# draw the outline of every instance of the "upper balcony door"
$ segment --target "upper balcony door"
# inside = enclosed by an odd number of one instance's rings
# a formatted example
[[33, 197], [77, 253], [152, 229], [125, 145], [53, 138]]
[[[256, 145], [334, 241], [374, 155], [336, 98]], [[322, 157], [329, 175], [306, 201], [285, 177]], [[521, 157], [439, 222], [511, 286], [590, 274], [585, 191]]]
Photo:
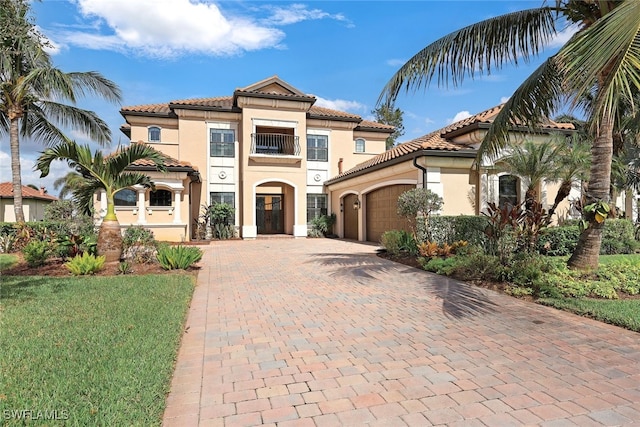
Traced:
[[257, 154], [279, 156], [296, 156], [300, 155], [299, 137], [295, 136], [293, 128], [274, 127], [260, 126], [256, 126], [255, 132], [252, 136], [252, 145], [251, 154]]

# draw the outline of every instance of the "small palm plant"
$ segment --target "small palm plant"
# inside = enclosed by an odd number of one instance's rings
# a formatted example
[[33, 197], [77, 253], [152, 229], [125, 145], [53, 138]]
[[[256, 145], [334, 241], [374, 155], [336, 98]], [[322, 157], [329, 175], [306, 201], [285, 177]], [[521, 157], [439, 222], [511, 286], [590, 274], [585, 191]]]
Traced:
[[159, 171], [166, 171], [165, 162], [165, 155], [148, 145], [140, 143], [134, 143], [118, 150], [113, 154], [105, 157], [100, 151], [92, 152], [88, 145], [79, 145], [73, 141], [68, 141], [54, 146], [45, 150], [37, 160], [37, 169], [41, 171], [41, 177], [45, 177], [49, 174], [51, 162], [55, 160], [64, 160], [84, 177], [84, 182], [74, 191], [74, 201], [79, 209], [86, 211], [92, 211], [94, 194], [99, 190], [104, 190], [106, 194], [107, 210], [99, 231], [97, 249], [98, 255], [105, 255], [107, 262], [119, 260], [122, 253], [122, 239], [120, 227], [115, 211], [114, 195], [119, 191], [135, 185], [141, 185], [148, 188], [153, 187], [153, 183], [148, 175], [138, 172], [126, 170], [132, 163], [144, 159], [152, 161]]

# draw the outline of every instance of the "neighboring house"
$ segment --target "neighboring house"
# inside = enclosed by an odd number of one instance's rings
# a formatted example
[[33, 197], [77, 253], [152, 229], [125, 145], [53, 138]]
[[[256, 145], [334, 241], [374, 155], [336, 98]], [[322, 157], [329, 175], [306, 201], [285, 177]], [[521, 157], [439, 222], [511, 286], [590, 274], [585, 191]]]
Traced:
[[[495, 164], [478, 165], [475, 161], [478, 148], [489, 126], [502, 107], [498, 106], [457, 122], [422, 137], [403, 143], [328, 180], [325, 184], [330, 197], [330, 203], [337, 215], [337, 222], [334, 229], [339, 236], [357, 240], [379, 242], [381, 234], [390, 229], [407, 229], [407, 221], [397, 215], [397, 201], [400, 194], [410, 189], [418, 187], [428, 188], [443, 198], [444, 203], [440, 215], [477, 215], [486, 210], [488, 203], [493, 202], [497, 204], [509, 203], [516, 204], [523, 201], [526, 185], [519, 177], [500, 172]], [[531, 134], [524, 128], [516, 128], [511, 132], [513, 141], [542, 141], [573, 133], [574, 125], [547, 120], [539, 128], [537, 134]], [[553, 203], [559, 185], [544, 182], [539, 190], [541, 201], [546, 209]], [[557, 210], [559, 215], [571, 214], [569, 202], [564, 201]], [[576, 198], [580, 195], [575, 189], [570, 198]]]
[[[316, 98], [301, 91], [274, 76], [243, 88], [236, 89], [232, 96], [172, 101], [164, 104], [143, 105], [124, 107], [120, 111], [126, 122], [122, 130], [131, 140], [147, 143], [169, 156], [168, 173], [159, 173], [149, 164], [138, 162], [131, 168], [147, 172], [155, 182], [156, 191], [132, 187], [116, 194], [116, 209], [119, 221], [125, 227], [138, 224], [151, 229], [159, 240], [177, 241], [193, 239], [195, 226], [203, 206], [219, 202], [229, 203], [236, 209], [235, 224], [240, 237], [247, 239], [263, 234], [286, 234], [298, 237], [307, 237], [308, 224], [315, 216], [338, 211], [337, 206], [332, 206], [323, 182], [385, 151], [385, 139], [395, 130], [392, 126], [365, 120], [357, 115], [315, 106]], [[103, 194], [97, 203], [100, 209], [106, 208]]]
[[[42, 187], [38, 190], [32, 188], [28, 186], [22, 186], [23, 200], [23, 208], [24, 216], [26, 221], [43, 221], [45, 208], [54, 201], [59, 199], [54, 196], [45, 193], [45, 189]], [[15, 222], [13, 187], [11, 182], [0, 183], [0, 219], [4, 222]]]

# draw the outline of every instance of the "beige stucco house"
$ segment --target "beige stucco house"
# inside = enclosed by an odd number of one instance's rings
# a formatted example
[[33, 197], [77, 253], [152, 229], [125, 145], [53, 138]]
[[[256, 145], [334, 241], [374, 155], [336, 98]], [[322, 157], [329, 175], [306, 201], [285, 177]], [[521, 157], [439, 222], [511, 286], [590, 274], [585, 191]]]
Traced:
[[[416, 187], [429, 189], [443, 198], [444, 203], [440, 215], [476, 215], [486, 210], [488, 203], [493, 202], [497, 204], [508, 202], [514, 204], [523, 202], [526, 186], [522, 179], [499, 171], [494, 163], [479, 165], [475, 162], [478, 147], [491, 123], [502, 107], [498, 106], [482, 112], [424, 136], [401, 144], [332, 178], [325, 182], [331, 205], [337, 213], [336, 233], [343, 237], [365, 241], [378, 242], [383, 232], [392, 229], [407, 229], [407, 222], [396, 214], [398, 196], [403, 192]], [[573, 125], [546, 120], [534, 135], [524, 128], [514, 128], [511, 134], [512, 141], [541, 141], [561, 137], [574, 131]], [[557, 184], [543, 182], [539, 191], [544, 208], [552, 205], [556, 194]], [[569, 202], [564, 201], [557, 210], [560, 215], [571, 215]], [[577, 198], [580, 192], [577, 185], [570, 198]]]
[[[37, 190], [28, 186], [22, 186], [23, 202], [23, 212], [26, 221], [39, 221], [43, 220], [46, 206], [55, 201], [59, 198], [46, 193], [42, 186]], [[9, 182], [0, 183], [0, 220], [4, 222], [15, 222], [14, 200], [13, 193], [13, 184]]]
[[[299, 237], [307, 236], [308, 224], [312, 218], [323, 213], [337, 212], [337, 206], [332, 206], [324, 182], [384, 152], [386, 138], [394, 131], [393, 127], [363, 119], [357, 115], [315, 106], [316, 98], [299, 90], [274, 75], [257, 83], [235, 90], [233, 95], [211, 98], [180, 100], [159, 104], [123, 107], [120, 112], [127, 123], [121, 129], [131, 140], [147, 143], [169, 156], [167, 173], [156, 172], [150, 163], [138, 162], [131, 168], [148, 172], [155, 184], [155, 192], [141, 187], [120, 191], [116, 196], [116, 212], [122, 226], [142, 225], [153, 230], [157, 239], [171, 241], [190, 240], [194, 235], [195, 224], [204, 206], [219, 202], [229, 203], [235, 207], [235, 225], [239, 236], [245, 239], [255, 238], [262, 234], [284, 234]], [[103, 194], [97, 202], [99, 212], [106, 213], [106, 202]]]

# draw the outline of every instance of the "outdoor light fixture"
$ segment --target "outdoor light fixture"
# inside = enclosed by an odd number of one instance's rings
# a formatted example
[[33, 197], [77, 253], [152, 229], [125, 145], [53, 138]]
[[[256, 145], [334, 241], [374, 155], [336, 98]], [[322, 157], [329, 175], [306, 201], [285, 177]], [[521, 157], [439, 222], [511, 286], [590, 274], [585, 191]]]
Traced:
[[360, 208], [361, 204], [359, 198], [356, 198], [355, 202], [354, 200], [353, 208], [354, 210], [358, 210]]

